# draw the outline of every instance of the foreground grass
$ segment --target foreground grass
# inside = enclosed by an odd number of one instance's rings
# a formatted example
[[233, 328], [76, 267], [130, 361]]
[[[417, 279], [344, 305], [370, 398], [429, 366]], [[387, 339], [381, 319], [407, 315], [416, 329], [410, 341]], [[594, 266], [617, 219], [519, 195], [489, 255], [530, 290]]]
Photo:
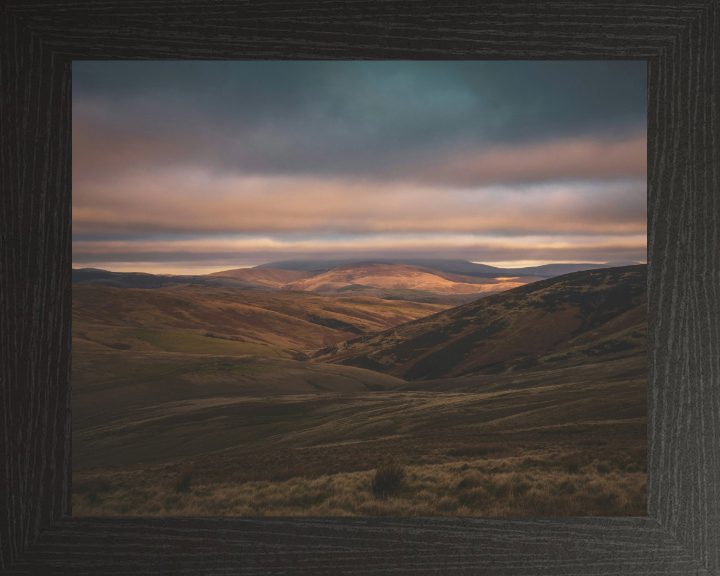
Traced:
[[[287, 386], [287, 371], [276, 374], [254, 369], [295, 361], [243, 358], [222, 372], [213, 365], [209, 380], [194, 379], [181, 389], [181, 381], [159, 381], [114, 387], [87, 387], [88, 393], [73, 393], [73, 514], [79, 516], [429, 516], [629, 516], [646, 514], [647, 395], [645, 378], [633, 359], [619, 361], [603, 370], [579, 368], [555, 372], [468, 379], [461, 390], [369, 390], [355, 379], [350, 390], [366, 389], [361, 392], [327, 392], [246, 396], [237, 393], [253, 385], [269, 393], [268, 383]], [[400, 485], [373, 490], [375, 472], [393, 461], [404, 468]], [[317, 389], [327, 377], [338, 390], [339, 375], [319, 373], [321, 366], [294, 362], [305, 367], [310, 385]], [[227, 386], [245, 387], [231, 395], [221, 387], [232, 376]]]
[[176, 464], [148, 470], [74, 473], [73, 514], [79, 516], [595, 516], [640, 516], [646, 514], [647, 492], [646, 462], [642, 451], [617, 454], [615, 458], [595, 459], [592, 451], [574, 452], [545, 450], [501, 457], [454, 457], [443, 463], [420, 463], [405, 466], [405, 477], [398, 491], [386, 497], [375, 497], [372, 488], [373, 470], [324, 474], [307, 470], [296, 470], [297, 475], [284, 480], [282, 470], [267, 471], [267, 480], [248, 480], [249, 476], [240, 473], [224, 481], [216, 477], [204, 477], [197, 466]]

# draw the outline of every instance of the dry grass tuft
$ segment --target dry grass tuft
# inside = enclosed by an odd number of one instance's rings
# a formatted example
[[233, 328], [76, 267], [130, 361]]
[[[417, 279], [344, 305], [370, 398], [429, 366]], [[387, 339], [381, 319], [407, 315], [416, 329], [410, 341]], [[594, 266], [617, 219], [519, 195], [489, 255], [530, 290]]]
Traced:
[[[263, 480], [239, 484], [230, 480], [209, 482], [201, 473], [179, 474], [176, 467], [136, 472], [77, 473], [74, 484], [73, 514], [99, 516], [132, 515], [137, 516], [525, 516], [641, 516], [647, 513], [647, 477], [643, 472], [630, 473], [614, 468], [607, 474], [597, 472], [597, 462], [586, 464], [579, 473], [569, 474], [557, 453], [536, 453], [532, 457], [545, 460], [547, 465], [529, 471], [521, 466], [524, 457], [505, 460], [488, 461], [480, 459], [470, 462], [469, 470], [461, 470], [457, 463], [411, 465], [392, 462], [371, 470], [325, 475], [315, 478], [298, 476], [282, 481]], [[181, 478], [188, 478], [187, 488], [179, 493], [174, 488]]]
[[572, 494], [576, 491], [576, 487], [574, 483], [570, 480], [566, 480], [559, 484], [558, 488], [561, 493]]
[[472, 489], [480, 485], [481, 482], [480, 479], [475, 476], [465, 476], [457, 485], [457, 489], [460, 490]]
[[385, 498], [396, 493], [400, 488], [406, 476], [405, 468], [392, 460], [389, 463], [377, 469], [372, 481], [371, 487], [374, 495], [381, 498]]
[[194, 463], [189, 463], [181, 469], [174, 483], [173, 488], [176, 493], [189, 492], [193, 477], [198, 469]]
[[97, 501], [100, 494], [109, 490], [110, 486], [106, 480], [101, 478], [91, 478], [83, 482], [77, 482], [73, 483], [73, 493], [84, 495], [88, 500], [90, 504], [94, 504]]
[[566, 466], [568, 473], [573, 474], [578, 474], [580, 470], [584, 463], [584, 455], [580, 453], [572, 453], [563, 458], [562, 463]]
[[608, 464], [604, 462], [603, 462], [596, 464], [596, 470], [601, 474], [607, 474], [610, 472], [610, 468]]

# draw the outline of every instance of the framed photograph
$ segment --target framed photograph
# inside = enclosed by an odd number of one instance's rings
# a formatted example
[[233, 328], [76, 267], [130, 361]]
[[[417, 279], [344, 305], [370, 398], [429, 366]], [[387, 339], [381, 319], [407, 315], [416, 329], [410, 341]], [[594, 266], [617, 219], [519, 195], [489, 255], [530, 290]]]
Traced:
[[72, 331], [73, 516], [390, 516], [645, 516], [647, 508], [647, 64], [640, 61], [271, 61], [74, 61], [73, 66], [73, 316]]
[[3, 346], [0, 568], [12, 574], [343, 573], [717, 573], [720, 567], [719, 443], [717, 241], [717, 3], [694, 5], [507, 5], [436, 7], [391, 4], [174, 7], [152, 2], [136, 12], [120, 5], [2, 7], [3, 167]]

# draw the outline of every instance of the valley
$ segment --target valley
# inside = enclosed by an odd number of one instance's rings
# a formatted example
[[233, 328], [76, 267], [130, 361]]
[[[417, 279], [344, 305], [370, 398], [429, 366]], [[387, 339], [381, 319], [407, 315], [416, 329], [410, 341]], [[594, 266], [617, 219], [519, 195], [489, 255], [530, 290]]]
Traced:
[[[459, 305], [336, 294], [357, 281], [387, 285], [394, 290], [457, 290], [457, 285], [494, 286], [481, 278], [459, 281], [450, 271], [431, 275], [410, 265], [361, 265], [322, 272], [259, 268], [216, 274], [265, 286], [242, 289], [232, 285], [167, 284], [151, 289], [80, 285], [73, 286], [73, 514], [95, 516], [227, 515], [232, 516], [418, 515], [463, 516], [553, 515], [646, 515], [647, 341], [646, 266], [588, 270], [524, 283], [484, 297]], [[372, 486], [378, 470], [391, 464], [402, 467], [404, 479], [392, 494], [378, 495]]]

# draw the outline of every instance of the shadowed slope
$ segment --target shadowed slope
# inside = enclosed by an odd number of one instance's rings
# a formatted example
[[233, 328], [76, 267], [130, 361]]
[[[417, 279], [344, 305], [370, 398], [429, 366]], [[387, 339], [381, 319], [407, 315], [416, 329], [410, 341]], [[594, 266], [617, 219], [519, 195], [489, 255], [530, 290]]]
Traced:
[[647, 349], [646, 265], [578, 272], [529, 284], [418, 320], [381, 333], [351, 340], [321, 351], [317, 355], [319, 360], [368, 368], [412, 380], [443, 378], [472, 374], [489, 374], [530, 369], [568, 366], [605, 361], [635, 355], [643, 364]]
[[285, 358], [233, 354], [221, 355], [211, 353], [149, 352], [93, 348], [82, 341], [74, 340], [73, 345], [73, 422], [75, 432], [96, 426], [107, 426], [109, 422], [127, 417], [129, 411], [135, 410], [137, 419], [144, 420], [155, 405], [176, 405], [180, 402], [198, 403], [202, 405], [214, 398], [257, 397], [325, 393], [356, 393], [394, 389], [406, 383], [402, 380], [375, 372], [347, 366], [314, 364]]
[[[347, 462], [349, 470], [367, 470], [379, 456], [416, 457], [434, 453], [430, 461], [445, 461], [447, 454], [470, 449], [477, 455], [484, 443], [502, 443], [507, 451], [513, 443], [525, 448], [596, 437], [604, 441], [617, 436], [637, 442], [645, 434], [647, 402], [644, 375], [627, 378], [619, 368], [610, 373], [584, 372], [575, 367], [550, 384], [541, 373], [536, 379], [529, 375], [526, 388], [447, 392], [410, 390], [411, 385], [384, 375], [368, 371], [341, 366], [316, 366], [315, 385], [321, 382], [329, 388], [308, 394], [312, 372], [301, 372], [314, 367], [288, 361], [227, 358], [221, 362], [227, 364], [227, 381], [217, 379], [223, 372], [208, 373], [207, 361], [198, 363], [193, 371], [185, 369], [186, 379], [182, 386], [155, 387], [153, 402], [148, 395], [140, 406], [129, 403], [138, 386], [130, 381], [119, 385], [117, 397], [127, 401], [112, 403], [113, 389], [107, 383], [83, 385], [77, 403], [81, 412], [74, 417], [74, 469], [166, 462], [179, 458], [205, 458], [203, 469], [211, 467], [228, 479], [228, 469], [246, 465], [258, 456], [305, 460], [323, 454], [334, 455], [330, 460]], [[187, 398], [185, 387], [202, 391], [203, 377], [213, 390], [201, 397]], [[268, 387], [268, 394], [246, 393], [253, 385]], [[103, 413], [98, 410], [101, 401], [108, 407]]]

